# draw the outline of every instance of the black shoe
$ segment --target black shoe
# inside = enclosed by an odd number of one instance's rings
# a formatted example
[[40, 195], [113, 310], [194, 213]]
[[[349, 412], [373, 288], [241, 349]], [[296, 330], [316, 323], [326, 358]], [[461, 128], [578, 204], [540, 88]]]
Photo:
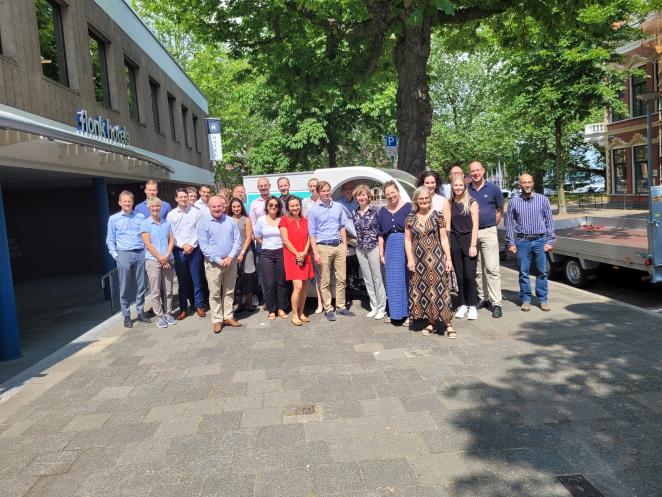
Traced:
[[127, 328], [132, 328], [133, 326], [132, 320], [131, 320], [130, 316], [126, 316], [125, 318], [124, 316], [124, 327]]
[[483, 300], [476, 305], [476, 309], [479, 310], [484, 308], [488, 309], [491, 307], [491, 303], [489, 301]]
[[502, 317], [502, 311], [501, 306], [495, 305], [494, 305], [492, 309], [492, 317], [494, 318], [498, 318]]
[[137, 321], [145, 323], [151, 323], [151, 320], [146, 314], [142, 313], [137, 315]]

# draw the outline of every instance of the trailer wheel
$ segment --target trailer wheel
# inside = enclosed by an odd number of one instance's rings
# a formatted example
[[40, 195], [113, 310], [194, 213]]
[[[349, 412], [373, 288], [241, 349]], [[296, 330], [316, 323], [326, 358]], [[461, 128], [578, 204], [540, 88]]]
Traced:
[[567, 282], [571, 285], [580, 288], [586, 287], [590, 279], [588, 271], [582, 268], [579, 260], [575, 258], [569, 258], [565, 261], [564, 268], [564, 276]]

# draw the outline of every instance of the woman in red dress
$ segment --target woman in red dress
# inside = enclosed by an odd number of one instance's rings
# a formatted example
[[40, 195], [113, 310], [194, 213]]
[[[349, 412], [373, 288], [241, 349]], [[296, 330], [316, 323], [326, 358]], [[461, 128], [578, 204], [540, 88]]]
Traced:
[[293, 282], [293, 291], [291, 299], [292, 313], [291, 321], [296, 326], [300, 326], [305, 322], [309, 322], [309, 318], [303, 314], [305, 304], [308, 280], [314, 275], [309, 251], [310, 245], [308, 234], [308, 223], [306, 218], [301, 216], [301, 200], [295, 196], [290, 196], [287, 203], [287, 215], [282, 217], [279, 224], [283, 245], [283, 251], [286, 280]]

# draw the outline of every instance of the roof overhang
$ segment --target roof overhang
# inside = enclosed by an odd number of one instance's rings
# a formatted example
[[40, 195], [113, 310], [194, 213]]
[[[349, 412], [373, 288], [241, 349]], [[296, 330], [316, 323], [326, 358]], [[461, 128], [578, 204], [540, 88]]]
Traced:
[[73, 173], [121, 178], [129, 180], [142, 180], [151, 178], [193, 184], [202, 184], [212, 182], [214, 172], [130, 145], [123, 145], [106, 140], [79, 133], [76, 128], [4, 105], [0, 103], [0, 164], [11, 166], [59, 171]]

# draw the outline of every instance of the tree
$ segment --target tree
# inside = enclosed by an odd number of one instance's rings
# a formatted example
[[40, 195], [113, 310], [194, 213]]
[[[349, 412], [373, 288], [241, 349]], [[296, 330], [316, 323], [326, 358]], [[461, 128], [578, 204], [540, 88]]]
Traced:
[[559, 28], [554, 37], [541, 26], [538, 20], [530, 18], [524, 24], [529, 33], [526, 45], [510, 43], [516, 38], [514, 34], [522, 30], [522, 25], [517, 18], [511, 17], [503, 29], [495, 33], [502, 43], [508, 47], [509, 56], [504, 66], [505, 78], [509, 81], [510, 91], [515, 107], [524, 111], [532, 123], [552, 131], [553, 141], [554, 166], [558, 193], [559, 213], [566, 214], [566, 208], [563, 184], [565, 179], [567, 158], [566, 129], [580, 124], [596, 110], [609, 106], [618, 101], [624, 74], [612, 63], [620, 60], [614, 49], [618, 46], [641, 35], [636, 29], [631, 28], [628, 22], [636, 19], [633, 14], [640, 14], [643, 6], [629, 0], [614, 0], [600, 4], [593, 4], [579, 10], [577, 19]]

